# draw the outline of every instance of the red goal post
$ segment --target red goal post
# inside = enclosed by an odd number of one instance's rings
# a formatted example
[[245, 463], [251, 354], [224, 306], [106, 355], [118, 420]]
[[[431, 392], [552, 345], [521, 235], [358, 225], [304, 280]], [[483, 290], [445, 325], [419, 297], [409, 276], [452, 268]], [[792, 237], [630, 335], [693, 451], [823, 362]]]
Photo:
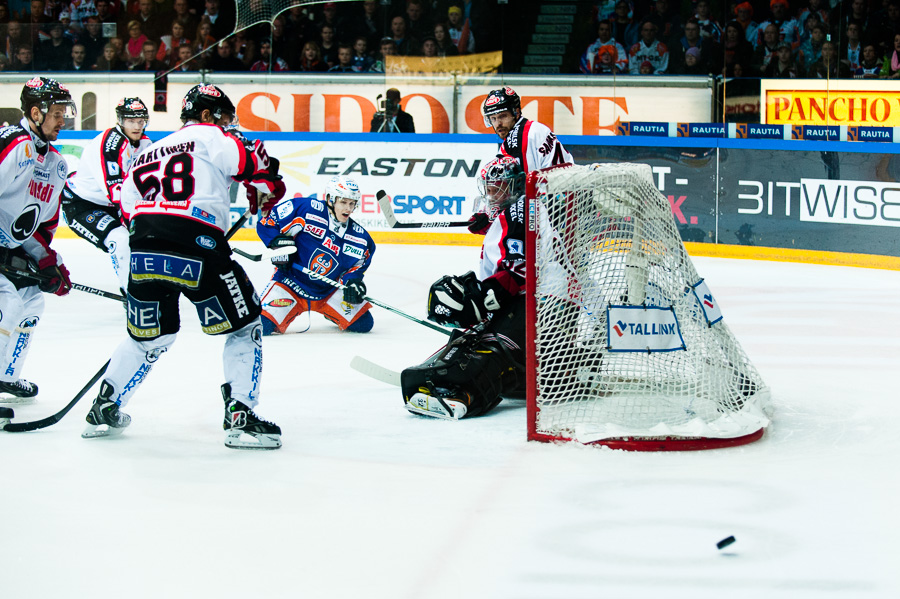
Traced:
[[769, 420], [769, 390], [724, 321], [711, 290], [696, 271], [678, 233], [667, 198], [657, 191], [649, 165], [621, 163], [585, 166], [564, 165], [529, 173], [526, 186], [527, 332], [527, 400], [528, 440], [569, 441], [635, 450], [695, 450], [741, 445], [761, 438]]

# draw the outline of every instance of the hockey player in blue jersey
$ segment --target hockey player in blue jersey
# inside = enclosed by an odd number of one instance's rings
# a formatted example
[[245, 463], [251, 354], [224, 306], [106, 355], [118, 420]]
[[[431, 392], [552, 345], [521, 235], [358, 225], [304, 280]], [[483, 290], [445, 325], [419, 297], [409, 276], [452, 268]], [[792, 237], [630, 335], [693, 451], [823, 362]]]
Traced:
[[[283, 200], [256, 226], [260, 239], [270, 248], [296, 247], [296, 253], [271, 258], [277, 268], [262, 296], [263, 335], [283, 334], [294, 319], [305, 312], [319, 312], [346, 331], [365, 333], [373, 328], [371, 304], [364, 300], [366, 289], [363, 277], [375, 251], [375, 244], [368, 232], [350, 217], [360, 199], [359, 187], [351, 178], [337, 176], [327, 183], [324, 200], [299, 197]], [[343, 292], [326, 282], [309, 275], [308, 271], [345, 285]]]

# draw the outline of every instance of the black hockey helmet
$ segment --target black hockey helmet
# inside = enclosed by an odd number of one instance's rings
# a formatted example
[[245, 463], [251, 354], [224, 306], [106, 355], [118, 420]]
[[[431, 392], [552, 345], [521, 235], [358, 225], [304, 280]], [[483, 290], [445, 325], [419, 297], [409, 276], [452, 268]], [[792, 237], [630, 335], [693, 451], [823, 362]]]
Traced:
[[124, 119], [129, 118], [145, 119], [149, 121], [149, 110], [143, 101], [137, 97], [126, 97], [119, 102], [115, 109], [118, 121], [121, 126]]
[[507, 110], [511, 111], [517, 117], [521, 106], [520, 96], [510, 87], [506, 85], [504, 88], [493, 90], [488, 94], [482, 106], [482, 110], [485, 126], [490, 127], [491, 123], [489, 117]]
[[232, 125], [236, 124], [236, 110], [234, 105], [221, 89], [217, 86], [209, 84], [197, 84], [189, 90], [182, 101], [182, 109], [180, 117], [183, 123], [189, 120], [199, 121], [203, 110], [210, 110], [215, 119], [220, 119], [225, 114], [232, 115]]
[[21, 93], [21, 108], [26, 117], [30, 119], [30, 108], [36, 105], [45, 116], [52, 105], [65, 105], [65, 118], [74, 118], [77, 114], [76, 106], [68, 89], [55, 79], [44, 77], [35, 77], [26, 82]]

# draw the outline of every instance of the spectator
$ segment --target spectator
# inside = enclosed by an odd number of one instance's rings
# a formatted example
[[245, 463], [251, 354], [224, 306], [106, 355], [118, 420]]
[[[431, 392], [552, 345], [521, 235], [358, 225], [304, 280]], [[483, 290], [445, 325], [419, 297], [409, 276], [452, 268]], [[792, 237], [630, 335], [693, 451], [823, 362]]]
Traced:
[[59, 21], [62, 25], [64, 38], [74, 45], [77, 40], [79, 33], [82, 29], [80, 25], [77, 27], [73, 26], [70, 11], [61, 11], [59, 17]]
[[329, 68], [328, 72], [333, 73], [352, 73], [356, 72], [353, 66], [353, 49], [348, 45], [340, 43], [338, 51], [338, 62], [334, 67]]
[[643, 22], [640, 31], [641, 39], [629, 49], [629, 70], [631, 74], [641, 74], [643, 63], [650, 62], [655, 74], [667, 74], [669, 62], [669, 51], [665, 44], [657, 39], [657, 25], [653, 22], [648, 20]]
[[337, 56], [338, 46], [335, 42], [335, 36], [333, 28], [328, 25], [323, 25], [319, 30], [319, 35], [320, 41], [319, 46], [323, 60], [328, 66], [328, 68], [337, 64]]
[[95, 0], [96, 15], [98, 18], [100, 23], [117, 23], [115, 11], [112, 8], [109, 0]]
[[4, 47], [5, 53], [9, 59], [14, 59], [20, 46], [24, 45], [30, 45], [30, 38], [24, 27], [19, 21], [11, 20], [6, 27], [6, 37]]
[[785, 42], [779, 42], [776, 47], [776, 53], [765, 68], [763, 75], [768, 78], [785, 79], [797, 79], [802, 78], [806, 75], [803, 69], [794, 58], [791, 45]]
[[822, 46], [820, 59], [814, 63], [807, 74], [808, 78], [832, 79], [837, 78], [849, 78], [852, 76], [848, 66], [839, 60], [836, 46], [833, 42], [825, 41]]
[[678, 42], [681, 37], [681, 24], [679, 15], [669, 12], [669, 0], [655, 0], [651, 13], [644, 20], [653, 22], [657, 27], [657, 38], [669, 48], [674, 47]]
[[356, 21], [356, 35], [366, 37], [367, 45], [373, 48], [377, 45], [382, 33], [384, 20], [376, 0], [365, 0], [362, 4], [362, 14], [357, 17]]
[[762, 37], [762, 41], [756, 48], [753, 53], [753, 58], [752, 65], [754, 70], [761, 73], [765, 70], [771, 60], [776, 59], [777, 49], [780, 44], [780, 32], [777, 26], [773, 23], [769, 23], [765, 28]]
[[94, 68], [95, 71], [107, 72], [124, 71], [128, 70], [127, 64], [120, 58], [115, 46], [113, 43], [108, 43], [104, 46], [102, 55], [98, 57], [97, 61]]
[[396, 46], [392, 37], [386, 37], [381, 39], [380, 46], [379, 45], [380, 51], [375, 62], [370, 69], [370, 72], [386, 73], [387, 60], [386, 57], [396, 55]]
[[889, 54], [893, 49], [893, 43], [894, 35], [900, 32], [900, 0], [890, 0], [884, 11], [884, 14], [877, 24], [873, 24], [871, 31], [861, 30], [864, 35], [877, 46], [880, 54]]
[[[185, 34], [195, 32], [199, 24], [199, 17], [190, 11], [190, 6], [188, 0], [174, 0], [171, 11], [164, 18], [163, 23], [170, 23], [177, 19], [181, 24]], [[178, 45], [172, 47], [174, 48], [172, 54], [175, 54], [174, 50]]]
[[9, 58], [4, 54], [0, 51], [0, 72], [5, 72], [11, 70], [10, 66], [11, 64]]
[[678, 70], [678, 74], [689, 75], [705, 75], [709, 74], [709, 68], [702, 63], [701, 52], [700, 47], [691, 47], [686, 50], [684, 56], [683, 61]]
[[221, 9], [219, 0], [205, 0], [205, 11], [201, 17], [201, 22], [204, 16], [209, 20], [211, 27], [210, 35], [216, 40], [222, 39], [232, 33], [235, 25], [235, 21], [232, 15], [226, 15]]
[[234, 56], [233, 46], [230, 38], [227, 38], [217, 43], [216, 48], [216, 53], [210, 57], [207, 63], [208, 68], [214, 71], [221, 72], [240, 72], [248, 70], [242, 61]]
[[51, 18], [44, 14], [45, 4], [44, 0], [31, 0], [30, 5], [31, 11], [23, 14], [22, 18], [26, 28], [26, 32], [30, 34], [30, 46], [35, 47], [42, 41], [50, 37], [43, 33], [43, 26], [53, 21]]
[[[772, 12], [772, 18], [759, 24], [759, 31], [764, 32], [766, 27], [769, 23], [773, 23], [779, 28], [780, 36], [780, 41], [784, 41], [793, 45], [799, 42], [799, 22], [788, 15], [789, 5], [788, 0], [770, 0], [770, 8]], [[762, 42], [760, 33], [760, 37], [754, 46], [758, 46]]]
[[321, 51], [317, 43], [313, 41], [309, 41], [304, 44], [302, 52], [301, 58], [298, 64], [298, 71], [307, 72], [323, 72], [328, 70], [328, 66], [322, 59]]
[[109, 43], [113, 45], [115, 49], [117, 57], [121, 60], [127, 65], [130, 65], [129, 60], [130, 60], [129, 55], [125, 46], [125, 42], [122, 38], [114, 37], [109, 39]]
[[734, 21], [730, 21], [725, 27], [723, 34], [724, 66], [724, 74], [728, 77], [736, 77], [736, 65], [740, 65], [740, 72], [745, 75], [753, 60], [753, 47], [745, 38], [742, 29], [738, 23]]
[[0, 2], [0, 24], [4, 24], [10, 22], [10, 17], [8, 5], [6, 4], [6, 0], [3, 0], [3, 2]]
[[260, 58], [250, 68], [250, 72], [284, 72], [290, 70], [287, 63], [281, 58], [276, 56], [272, 56], [271, 48], [271, 43], [267, 40], [262, 40], [259, 47]]
[[354, 72], [364, 73], [369, 71], [371, 67], [374, 63], [374, 59], [368, 54], [367, 49], [368, 42], [366, 36], [359, 36], [354, 40], [352, 62]]
[[34, 62], [36, 68], [45, 71], [57, 71], [65, 69], [71, 57], [71, 53], [73, 44], [64, 36], [64, 28], [62, 24], [58, 22], [50, 25], [49, 28], [50, 38], [42, 43], [38, 46]]
[[192, 46], [193, 54], [199, 54], [207, 51], [215, 45], [217, 41], [213, 34], [213, 24], [204, 16], [201, 20], [196, 32]]
[[443, 22], [437, 22], [433, 29], [433, 36], [437, 46], [436, 50], [439, 57], [459, 55], [458, 49], [450, 38], [447, 24]]
[[84, 45], [80, 43], [77, 43], [72, 46], [71, 54], [71, 58], [64, 70], [73, 71], [87, 71], [91, 70], [91, 66], [86, 61], [86, 50]]
[[136, 72], [143, 71], [157, 73], [168, 69], [168, 65], [156, 59], [158, 50], [156, 43], [148, 40], [142, 45], [142, 59], [131, 69]]
[[242, 30], [237, 32], [230, 38], [233, 42], [234, 56], [243, 62], [247, 70], [256, 61], [257, 51], [256, 42], [247, 35], [247, 30]]
[[826, 26], [827, 31], [829, 24], [829, 12], [823, 8], [824, 0], [807, 0], [808, 6], [799, 13], [798, 20], [800, 24], [800, 34], [801, 38], [806, 37], [810, 34], [806, 29], [806, 24], [807, 18], [811, 15], [816, 15], [821, 23]]
[[418, 54], [419, 50], [418, 41], [414, 39], [409, 35], [404, 17], [398, 15], [393, 18], [390, 24], [391, 36], [395, 45], [397, 54], [403, 56], [410, 56]]
[[900, 32], [894, 36], [892, 51], [885, 56], [880, 74], [880, 79], [896, 79], [900, 78]]
[[141, 30], [148, 39], [152, 41], [159, 40], [164, 33], [163, 26], [156, 13], [154, 5], [154, 0], [139, 0], [138, 4], [139, 8], [139, 12], [134, 18], [141, 23]]
[[638, 74], [643, 75], [650, 75], [654, 74], [654, 70], [653, 65], [649, 60], [644, 60], [640, 65]]
[[401, 105], [401, 96], [399, 91], [395, 88], [391, 88], [386, 91], [384, 105], [383, 109], [374, 115], [370, 125], [370, 132], [386, 132], [415, 133], [414, 119], [411, 115], [402, 110]]
[[630, 48], [638, 42], [640, 28], [639, 23], [632, 18], [630, 4], [625, 0], [619, 0], [615, 6], [615, 17], [612, 21], [612, 35], [615, 40], [625, 48]]
[[810, 28], [810, 37], [808, 41], [801, 44], [798, 53], [798, 61], [806, 70], [811, 71], [813, 64], [821, 59], [822, 49], [823, 45], [826, 40], [826, 31], [824, 26], [820, 24], [816, 24]]
[[23, 45], [18, 47], [15, 57], [11, 62], [10, 70], [17, 71], [32, 72], [36, 70], [33, 61], [33, 52], [31, 46]]
[[[621, 73], [628, 70], [628, 56], [623, 48], [612, 36], [612, 28], [609, 21], [601, 21], [597, 28], [598, 37], [587, 49], [581, 58], [580, 65], [581, 72], [586, 74], [613, 73]], [[614, 51], [611, 55], [614, 59], [613, 65], [601, 65], [599, 50], [607, 46], [611, 47]], [[604, 57], [608, 60], [610, 53], [606, 53]]]
[[199, 70], [200, 63], [198, 61], [194, 56], [195, 53], [192, 45], [187, 43], [179, 45], [176, 51], [177, 55], [177, 61], [174, 68], [176, 72], [194, 72]]
[[860, 66], [862, 59], [862, 53], [861, 32], [859, 25], [855, 23], [852, 23], [847, 26], [846, 35], [841, 45], [840, 57], [848, 66], [853, 74]]
[[137, 20], [133, 20], [128, 23], [127, 29], [129, 37], [125, 47], [128, 57], [128, 62], [132, 65], [136, 64], [142, 60], [143, 45], [149, 38], [143, 34], [141, 23]]
[[85, 60], [88, 65], [92, 67], [97, 64], [97, 59], [103, 54], [103, 48], [107, 43], [102, 34], [101, 28], [102, 28], [100, 17], [96, 15], [85, 18], [84, 25], [84, 29], [78, 41], [84, 45], [86, 54]]
[[[450, 39], [457, 48], [459, 54], [470, 54], [475, 52], [475, 40], [471, 30], [471, 25], [468, 19], [464, 18], [462, 9], [457, 5], [453, 5], [448, 8], [448, 19]], [[398, 47], [398, 53], [402, 55], [406, 55], [399, 46]], [[398, 37], [394, 35], [395, 43]]]
[[850, 10], [847, 10], [846, 3], [840, 2], [834, 6], [829, 17], [829, 21], [832, 29], [836, 34], [845, 30], [850, 23], [855, 23], [860, 26], [862, 31], [869, 31], [868, 12], [866, 0], [850, 0]]
[[170, 24], [170, 30], [169, 34], [162, 36], [160, 42], [156, 59], [173, 68], [177, 61], [177, 50], [178, 46], [184, 43], [190, 44], [190, 40], [184, 36], [185, 31], [182, 21], [178, 19], [174, 19]]
[[675, 46], [670, 48], [670, 72], [678, 73], [684, 70], [686, 53], [690, 49], [695, 48], [699, 53], [696, 58], [696, 62], [702, 68], [708, 68], [709, 59], [712, 52], [712, 46], [717, 44], [710, 38], [705, 39], [701, 37], [701, 29], [699, 24], [696, 19], [691, 18], [684, 25], [684, 34]]
[[423, 0], [408, 0], [406, 6], [406, 12], [407, 30], [412, 38], [416, 39], [420, 43], [427, 37], [433, 35], [433, 23], [425, 14], [425, 10], [423, 4]]
[[734, 11], [736, 22], [743, 28], [745, 39], [755, 47], [757, 46], [759, 33], [759, 23], [753, 20], [754, 9], [750, 2], [746, 1], [736, 5]]
[[316, 28], [320, 30], [325, 24], [333, 30], [335, 43], [343, 43], [346, 32], [344, 31], [343, 22], [339, 20], [338, 16], [337, 5], [335, 2], [327, 2], [322, 5], [322, 12], [321, 17], [316, 23]]
[[[700, 37], [705, 40], [710, 40], [717, 43], [721, 41], [722, 27], [711, 15], [709, 0], [697, 0], [695, 7], [695, 12], [694, 16], [700, 28]], [[752, 6], [750, 6], [750, 13], [752, 17]], [[737, 14], [737, 9], [734, 13]]]
[[421, 48], [421, 52], [423, 57], [430, 58], [437, 58], [437, 45], [435, 40], [432, 36], [428, 36], [422, 41]]
[[882, 67], [883, 67], [884, 57], [879, 54], [877, 46], [873, 43], [866, 43], [863, 48], [861, 63], [857, 69], [853, 74], [854, 78], [867, 79], [875, 79], [879, 78]]

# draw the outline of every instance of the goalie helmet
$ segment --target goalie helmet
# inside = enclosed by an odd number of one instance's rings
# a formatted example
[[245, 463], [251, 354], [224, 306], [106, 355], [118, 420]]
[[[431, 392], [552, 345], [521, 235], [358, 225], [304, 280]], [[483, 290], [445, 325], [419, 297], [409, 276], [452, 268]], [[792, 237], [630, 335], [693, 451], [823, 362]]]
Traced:
[[521, 105], [520, 96], [510, 87], [506, 87], [489, 92], [482, 106], [482, 110], [484, 121], [486, 127], [492, 127], [489, 116], [508, 110], [515, 116], [518, 117]]
[[223, 91], [217, 86], [209, 84], [198, 84], [189, 90], [182, 101], [182, 109], [180, 117], [183, 123], [189, 120], [200, 121], [202, 110], [209, 110], [217, 121], [227, 114], [231, 115], [232, 119], [231, 125], [237, 125], [235, 106]]
[[501, 156], [489, 162], [481, 169], [478, 181], [478, 188], [486, 203], [486, 211], [493, 216], [524, 193], [525, 174], [517, 160], [509, 156]]
[[45, 116], [52, 105], [63, 105], [65, 109], [65, 118], [74, 118], [77, 114], [76, 106], [68, 89], [55, 79], [44, 77], [34, 77], [25, 84], [21, 93], [21, 108], [26, 117], [30, 119], [30, 108], [36, 105]]
[[126, 97], [119, 102], [115, 109], [117, 117], [117, 121], [119, 125], [123, 124], [124, 119], [128, 119], [132, 118], [149, 120], [149, 111], [147, 107], [139, 97]]
[[328, 206], [333, 207], [334, 202], [338, 199], [345, 198], [357, 204], [361, 196], [358, 186], [350, 177], [336, 176], [329, 180], [326, 186], [325, 199]]

